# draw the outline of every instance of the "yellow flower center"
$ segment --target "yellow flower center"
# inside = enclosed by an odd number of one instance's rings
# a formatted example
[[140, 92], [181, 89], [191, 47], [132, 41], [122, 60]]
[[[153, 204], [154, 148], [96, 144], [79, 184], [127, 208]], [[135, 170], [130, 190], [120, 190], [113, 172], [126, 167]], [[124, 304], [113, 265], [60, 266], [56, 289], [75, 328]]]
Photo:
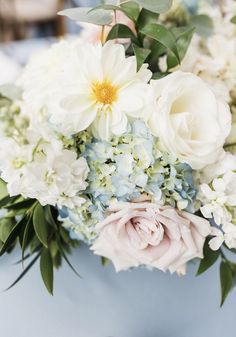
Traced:
[[96, 100], [96, 101], [105, 105], [111, 105], [117, 98], [117, 87], [113, 85], [109, 82], [107, 81], [103, 81], [105, 82], [97, 82], [93, 83], [92, 88], [93, 96]]

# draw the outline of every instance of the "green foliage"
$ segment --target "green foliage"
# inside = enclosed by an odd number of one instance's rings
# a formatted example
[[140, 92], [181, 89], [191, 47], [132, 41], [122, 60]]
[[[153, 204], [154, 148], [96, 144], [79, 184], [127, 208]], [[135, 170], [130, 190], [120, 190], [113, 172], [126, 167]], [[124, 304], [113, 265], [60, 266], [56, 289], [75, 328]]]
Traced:
[[52, 296], [53, 294], [53, 261], [51, 255], [50, 250], [44, 247], [42, 250], [40, 260], [40, 269], [42, 278], [45, 285], [48, 291]]
[[107, 41], [110, 40], [121, 38], [131, 38], [132, 41], [136, 41], [137, 39], [133, 32], [132, 31], [129, 27], [123, 24], [117, 24], [113, 26], [109, 33], [107, 37]]
[[102, 266], [106, 266], [109, 262], [109, 258], [108, 260], [107, 258], [102, 256], [101, 258], [101, 262]]
[[197, 275], [199, 275], [203, 273], [209, 269], [217, 260], [219, 257], [220, 253], [219, 249], [218, 251], [214, 251], [210, 249], [209, 245], [209, 241], [208, 239], [205, 243], [203, 251], [204, 258], [201, 260], [197, 273]]
[[163, 13], [167, 11], [171, 8], [173, 0], [135, 0], [139, 5], [146, 9], [155, 13]]
[[[93, 8], [75, 8], [69, 9], [59, 12], [60, 15], [65, 15], [74, 20], [79, 21], [93, 23], [99, 25], [108, 25], [112, 23], [113, 19], [113, 13], [120, 11], [124, 13], [134, 23], [135, 31], [130, 29], [127, 25], [116, 22], [107, 36], [107, 40], [120, 39], [129, 39], [129, 43], [127, 43], [126, 48], [127, 55], [135, 55], [137, 59], [137, 67], [139, 70], [143, 63], [147, 62], [151, 71], [154, 73], [153, 77], [159, 78], [168, 73], [162, 73], [159, 68], [158, 59], [167, 54], [167, 61], [168, 69], [172, 68], [179, 64], [186, 52], [194, 32], [194, 27], [181, 28], [175, 31], [158, 23], [159, 14], [167, 11], [171, 8], [172, 0], [138, 0], [126, 1], [118, 5], [116, 1], [108, 0], [102, 2], [102, 4]], [[209, 25], [209, 20], [202, 16], [193, 17], [194, 26], [201, 26], [202, 21], [207, 28]]]
[[223, 305], [225, 301], [233, 286], [233, 277], [234, 275], [229, 263], [226, 261], [222, 261], [220, 267], [220, 273], [221, 291], [221, 306]]
[[148, 24], [141, 29], [141, 33], [142, 33], [148, 37], [153, 39], [155, 40], [165, 47], [176, 59], [179, 64], [180, 60], [180, 59], [176, 44], [175, 42], [175, 38], [171, 31], [162, 25], [158, 24]]
[[139, 5], [134, 1], [127, 1], [129, 2], [122, 3], [120, 6], [120, 7], [124, 13], [125, 14], [133, 21], [136, 22], [138, 18], [139, 14]]
[[[209, 242], [210, 238], [206, 240], [204, 247], [204, 257], [201, 261], [196, 275], [201, 275], [217, 262], [221, 258], [220, 267], [220, 274], [221, 296], [221, 301], [220, 306], [223, 305], [227, 297], [236, 284], [236, 264], [231, 261], [226, 257], [225, 253], [222, 248], [216, 251], [211, 250], [209, 246]], [[236, 249], [230, 249], [226, 246], [224, 247], [232, 253], [236, 253]]]
[[33, 215], [33, 224], [35, 232], [39, 240], [44, 246], [44, 247], [48, 248], [48, 242], [50, 231], [50, 227], [47, 221], [46, 220], [43, 207], [38, 203], [35, 208]]
[[[66, 252], [70, 253], [71, 247], [77, 246], [77, 241], [70, 239], [69, 234], [61, 225], [57, 218], [58, 218], [57, 210], [51, 206], [42, 206], [37, 200], [31, 199], [24, 199], [20, 196], [10, 197], [6, 194], [5, 183], [0, 180], [0, 208], [4, 209], [6, 213], [4, 217], [0, 220], [0, 256], [7, 252], [10, 252], [19, 241], [21, 247], [22, 255], [19, 263], [22, 263], [23, 271], [15, 281], [10, 285], [9, 289], [19, 282], [26, 274], [40, 257], [40, 268], [43, 281], [50, 294], [53, 294], [53, 268], [58, 268], [61, 264], [63, 258], [76, 273], [77, 273], [69, 261], [65, 253]], [[29, 263], [24, 269], [24, 262], [31, 259]]]
[[[174, 34], [176, 41], [175, 41], [180, 61], [182, 61], [187, 51], [192, 38], [195, 31], [195, 28], [191, 27], [188, 27], [184, 28], [178, 28], [172, 29], [172, 33]], [[167, 63], [168, 69], [170, 69], [178, 65], [178, 61], [175, 57], [174, 58], [172, 53], [168, 53]]]
[[149, 24], [156, 23], [157, 23], [159, 15], [160, 14], [154, 13], [152, 12], [144, 8], [143, 8], [140, 13], [138, 17], [137, 24], [137, 28], [140, 30], [144, 27]]
[[141, 48], [137, 46], [134, 44], [132, 45], [137, 61], [137, 70], [139, 70], [149, 55], [150, 55], [151, 51], [150, 49]]
[[79, 7], [81, 8], [72, 8], [63, 10], [58, 13], [60, 15], [66, 16], [71, 19], [75, 21], [81, 22], [85, 22], [100, 25], [108, 25], [112, 23], [112, 16], [111, 12], [108, 11], [103, 9], [99, 9], [93, 10], [93, 8], [83, 7]]

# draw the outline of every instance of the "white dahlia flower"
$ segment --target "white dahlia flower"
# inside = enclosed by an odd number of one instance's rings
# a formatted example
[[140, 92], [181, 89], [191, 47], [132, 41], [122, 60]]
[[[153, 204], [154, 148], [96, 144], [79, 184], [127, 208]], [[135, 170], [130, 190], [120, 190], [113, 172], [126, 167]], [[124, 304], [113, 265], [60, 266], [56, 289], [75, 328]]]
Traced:
[[19, 82], [23, 86], [25, 103], [36, 112], [43, 111], [46, 118], [58, 132], [68, 136], [84, 130], [90, 126], [94, 136], [108, 141], [112, 135], [119, 135], [126, 131], [128, 118], [132, 117], [145, 119], [148, 114], [151, 98], [151, 89], [147, 83], [151, 76], [151, 72], [147, 69], [147, 65], [143, 65], [137, 72], [137, 64], [135, 56], [126, 58], [124, 46], [108, 42], [104, 45], [81, 44], [72, 42], [62, 42], [55, 45], [48, 51], [30, 63], [26, 69]]

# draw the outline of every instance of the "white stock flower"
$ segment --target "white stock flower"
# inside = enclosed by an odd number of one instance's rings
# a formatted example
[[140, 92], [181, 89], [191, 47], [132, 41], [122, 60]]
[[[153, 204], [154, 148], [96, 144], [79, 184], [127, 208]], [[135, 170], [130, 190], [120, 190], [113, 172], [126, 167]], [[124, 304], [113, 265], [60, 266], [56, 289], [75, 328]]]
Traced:
[[30, 165], [26, 169], [25, 175], [30, 182], [30, 186], [27, 186], [27, 190], [23, 194], [23, 196], [38, 199], [42, 205], [48, 204], [60, 207], [66, 206], [71, 209], [82, 204], [85, 200], [77, 194], [78, 192], [85, 189], [87, 185], [85, 181], [88, 171], [88, 167], [85, 159], [81, 158], [77, 159], [77, 155], [74, 151], [66, 150], [62, 150], [59, 153], [51, 152], [49, 157], [44, 159], [42, 162], [35, 161]]
[[82, 158], [77, 159], [77, 154], [73, 151], [63, 149], [62, 143], [58, 140], [50, 135], [41, 135], [40, 130], [29, 130], [27, 134], [29, 143], [25, 145], [20, 145], [12, 139], [6, 139], [1, 141], [0, 148], [0, 163], [1, 177], [7, 184], [8, 191], [10, 196], [21, 195], [26, 198], [35, 198], [43, 205], [48, 204], [61, 207], [65, 206], [72, 208], [80, 205], [84, 202], [79, 193], [87, 187], [86, 178], [89, 170], [86, 160]]
[[214, 227], [211, 228], [211, 235], [214, 237], [209, 241], [209, 245], [212, 250], [218, 250], [224, 242], [230, 250], [231, 249], [233, 248], [236, 249], [236, 226], [231, 223], [228, 223], [224, 225], [219, 229]]
[[146, 118], [148, 111], [148, 105], [151, 99], [151, 88], [147, 83], [151, 77], [151, 73], [144, 64], [137, 73], [137, 64], [135, 56], [126, 58], [124, 46], [108, 42], [103, 46], [99, 44], [95, 45], [63, 42], [54, 46], [40, 57], [30, 63], [20, 81], [24, 89], [24, 99], [27, 105], [36, 111], [43, 111], [54, 128], [61, 133], [68, 136], [83, 130], [91, 126], [92, 133], [98, 138], [109, 140], [112, 135], [119, 135], [126, 131], [128, 117]]
[[202, 201], [203, 205], [201, 209], [202, 214], [207, 218], [211, 218], [213, 216], [214, 220], [217, 225], [221, 225], [230, 221], [231, 221], [231, 214], [227, 208], [228, 207], [236, 207], [236, 174], [232, 171], [223, 175], [222, 178], [215, 178], [212, 183], [212, 187], [206, 184], [200, 185], [200, 192], [199, 199]]
[[195, 75], [190, 73], [185, 73], [181, 71], [177, 71], [162, 79], [151, 81], [156, 99], [156, 107], [149, 120], [149, 125], [154, 135], [158, 136], [166, 149], [171, 153], [175, 154], [182, 162], [186, 162], [194, 169], [201, 169], [207, 165], [215, 162], [224, 153], [223, 146], [231, 128], [231, 117], [228, 105], [222, 100], [217, 98], [205, 82]]

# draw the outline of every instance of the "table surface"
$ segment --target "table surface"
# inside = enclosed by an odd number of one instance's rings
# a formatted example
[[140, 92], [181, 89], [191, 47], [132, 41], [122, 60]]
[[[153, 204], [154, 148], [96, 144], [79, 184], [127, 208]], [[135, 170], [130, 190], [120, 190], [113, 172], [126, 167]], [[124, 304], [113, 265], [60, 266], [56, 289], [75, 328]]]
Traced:
[[[219, 308], [219, 279], [217, 265], [202, 276], [194, 277], [197, 265], [190, 265], [187, 276], [182, 278], [155, 270], [153, 272], [143, 269], [116, 273], [111, 264], [105, 267], [101, 266], [99, 258], [94, 256], [85, 246], [75, 251], [71, 258], [72, 263], [76, 266], [82, 276], [81, 280], [65, 265], [55, 274], [55, 290], [53, 298], [47, 294], [41, 281], [38, 266], [34, 266], [22, 281], [9, 291], [0, 293], [0, 307], [1, 329], [5, 337], [126, 337], [198, 337], [202, 336], [213, 337], [235, 337], [235, 322], [236, 292], [232, 293], [222, 309]], [[16, 277], [21, 270], [21, 266], [13, 264], [19, 257], [16, 253], [12, 256], [6, 256], [0, 259], [0, 289], [6, 288]]]

